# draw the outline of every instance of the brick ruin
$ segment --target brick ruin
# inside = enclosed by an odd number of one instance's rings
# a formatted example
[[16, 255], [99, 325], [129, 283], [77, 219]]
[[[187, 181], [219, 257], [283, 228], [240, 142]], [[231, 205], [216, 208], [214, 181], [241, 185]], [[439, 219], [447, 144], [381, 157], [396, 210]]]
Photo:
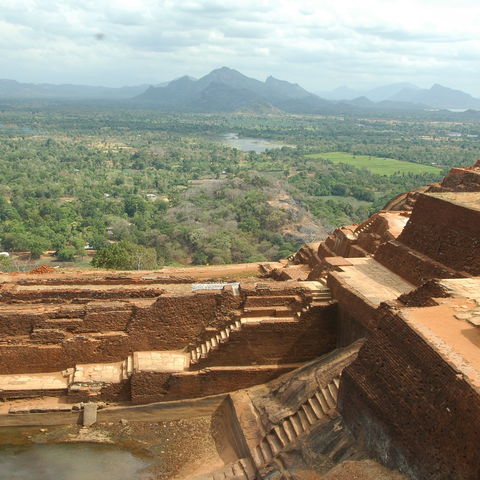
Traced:
[[384, 467], [383, 478], [442, 479], [480, 479], [477, 448], [480, 437], [480, 163], [472, 167], [452, 169], [442, 182], [398, 197], [362, 224], [337, 228], [325, 241], [305, 245], [286, 262], [259, 265], [258, 275], [236, 275], [227, 265], [216, 278], [199, 277], [193, 267], [188, 278], [175, 272], [58, 272], [39, 275], [0, 275], [0, 396], [8, 407], [5, 418], [29, 415], [24, 399], [34, 403], [36, 412], [52, 412], [52, 406], [42, 406], [42, 398], [55, 396], [61, 399], [58, 410], [81, 409], [86, 402], [129, 405], [177, 401], [215, 395], [228, 401], [223, 407], [218, 447], [229, 452], [223, 468], [201, 478], [354, 478], [351, 468], [359, 468], [358, 478], [375, 478]]
[[89, 401], [128, 401], [140, 403], [197, 397], [222, 393], [264, 382], [332, 350], [335, 345], [335, 309], [325, 285], [320, 282], [246, 282], [238, 287], [220, 283], [214, 290], [192, 290], [191, 280], [147, 275], [78, 274], [56, 273], [39, 276], [17, 275], [4, 277], [0, 292], [0, 397], [6, 400], [39, 396], [54, 392], [72, 402]]

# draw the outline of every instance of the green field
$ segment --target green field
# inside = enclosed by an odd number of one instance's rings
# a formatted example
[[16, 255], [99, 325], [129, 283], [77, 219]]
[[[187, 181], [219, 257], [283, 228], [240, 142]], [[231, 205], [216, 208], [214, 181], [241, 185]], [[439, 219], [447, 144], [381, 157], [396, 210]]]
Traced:
[[441, 169], [437, 167], [392, 159], [365, 155], [354, 155], [350, 153], [340, 152], [328, 152], [305, 155], [309, 158], [320, 158], [328, 160], [334, 163], [345, 163], [362, 169], [364, 168], [375, 174], [386, 175], [392, 175], [397, 172], [402, 173], [412, 173], [416, 174], [425, 173], [441, 174]]

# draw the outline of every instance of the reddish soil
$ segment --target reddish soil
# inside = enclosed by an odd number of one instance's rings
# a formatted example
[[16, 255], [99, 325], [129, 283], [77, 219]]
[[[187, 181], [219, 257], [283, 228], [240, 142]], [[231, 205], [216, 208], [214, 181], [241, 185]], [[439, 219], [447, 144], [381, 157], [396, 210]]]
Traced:
[[44, 274], [55, 273], [56, 271], [54, 268], [48, 265], [42, 265], [37, 267], [36, 267], [29, 272], [31, 274]]

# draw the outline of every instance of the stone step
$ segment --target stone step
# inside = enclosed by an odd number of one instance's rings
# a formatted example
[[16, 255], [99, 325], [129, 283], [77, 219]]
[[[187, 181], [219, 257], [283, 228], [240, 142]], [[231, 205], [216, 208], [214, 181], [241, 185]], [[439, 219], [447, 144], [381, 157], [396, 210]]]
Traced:
[[302, 409], [301, 409], [297, 411], [297, 413], [301, 422], [303, 429], [304, 430], [308, 430], [310, 426], [305, 414]]
[[329, 300], [324, 299], [320, 300], [314, 300], [310, 303], [310, 307], [312, 308], [317, 307], [325, 307], [331, 305], [331, 299]]
[[282, 424], [282, 425], [276, 425], [273, 429], [276, 435], [283, 447], [285, 447], [290, 441], [288, 436]]
[[256, 476], [256, 470], [254, 466], [249, 458], [244, 458], [239, 460], [239, 463], [243, 469], [248, 480], [253, 480]]
[[315, 393], [315, 397], [321, 406], [321, 408], [324, 414], [326, 414], [330, 409], [329, 405], [321, 391], [316, 391]]
[[256, 446], [252, 453], [252, 457], [257, 468], [263, 466], [266, 462], [263, 455], [262, 451], [259, 445], [257, 446]]
[[261, 442], [260, 445], [261, 450], [266, 463], [268, 463], [274, 456], [274, 455], [270, 446], [265, 437]]
[[303, 411], [304, 412], [308, 422], [312, 425], [317, 421], [317, 418], [309, 404], [308, 403], [304, 403], [301, 407]]
[[312, 302], [325, 301], [332, 300], [332, 296], [330, 295], [313, 295], [310, 301]]
[[322, 418], [324, 415], [324, 413], [320, 404], [315, 396], [314, 396], [307, 400], [312, 410], [317, 418], [318, 419]]
[[198, 356], [196, 350], [192, 350], [191, 352], [190, 350], [190, 359], [191, 363], [197, 363], [198, 361]]
[[328, 388], [322, 388], [321, 390], [325, 399], [327, 402], [330, 408], [335, 408], [336, 406], [336, 402], [334, 398], [332, 396]]
[[283, 429], [287, 436], [289, 441], [290, 442], [294, 441], [297, 436], [297, 434], [290, 421], [290, 419], [286, 418], [282, 423], [282, 425]]
[[310, 291], [306, 292], [306, 296], [321, 295], [331, 295], [331, 292], [329, 288], [328, 287], [318, 288], [320, 289], [308, 290]]
[[245, 472], [239, 462], [236, 462], [232, 464], [232, 476], [236, 478], [237, 479], [246, 479], [247, 477]]
[[273, 455], [274, 456], [275, 456], [281, 451], [282, 447], [282, 445], [276, 435], [272, 434], [267, 434], [266, 439], [267, 442], [270, 448]]
[[232, 331], [237, 330], [241, 327], [241, 323], [238, 319], [236, 322], [226, 327], [208, 340], [196, 347], [195, 350], [190, 351], [190, 360], [192, 364], [197, 363], [202, 359], [206, 358], [210, 351], [218, 349], [221, 343], [225, 343], [229, 338]]
[[289, 417], [289, 419], [295, 432], [297, 436], [303, 433], [304, 429], [302, 425], [302, 423], [299, 416], [297, 411], [297, 413], [296, 413]]
[[330, 390], [331, 395], [336, 403], [338, 394], [338, 389], [333, 381], [327, 385], [329, 392]]

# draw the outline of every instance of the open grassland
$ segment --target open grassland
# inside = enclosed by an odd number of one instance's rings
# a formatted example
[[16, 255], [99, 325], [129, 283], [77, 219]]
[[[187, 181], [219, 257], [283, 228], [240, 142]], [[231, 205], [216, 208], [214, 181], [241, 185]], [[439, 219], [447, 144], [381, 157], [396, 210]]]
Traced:
[[354, 155], [350, 153], [340, 152], [326, 152], [306, 155], [309, 158], [321, 158], [336, 163], [345, 163], [363, 169], [367, 169], [373, 173], [383, 175], [392, 175], [396, 173], [412, 173], [416, 174], [427, 173], [440, 174], [441, 169], [437, 167], [398, 160], [389, 158], [385, 158], [365, 155]]

